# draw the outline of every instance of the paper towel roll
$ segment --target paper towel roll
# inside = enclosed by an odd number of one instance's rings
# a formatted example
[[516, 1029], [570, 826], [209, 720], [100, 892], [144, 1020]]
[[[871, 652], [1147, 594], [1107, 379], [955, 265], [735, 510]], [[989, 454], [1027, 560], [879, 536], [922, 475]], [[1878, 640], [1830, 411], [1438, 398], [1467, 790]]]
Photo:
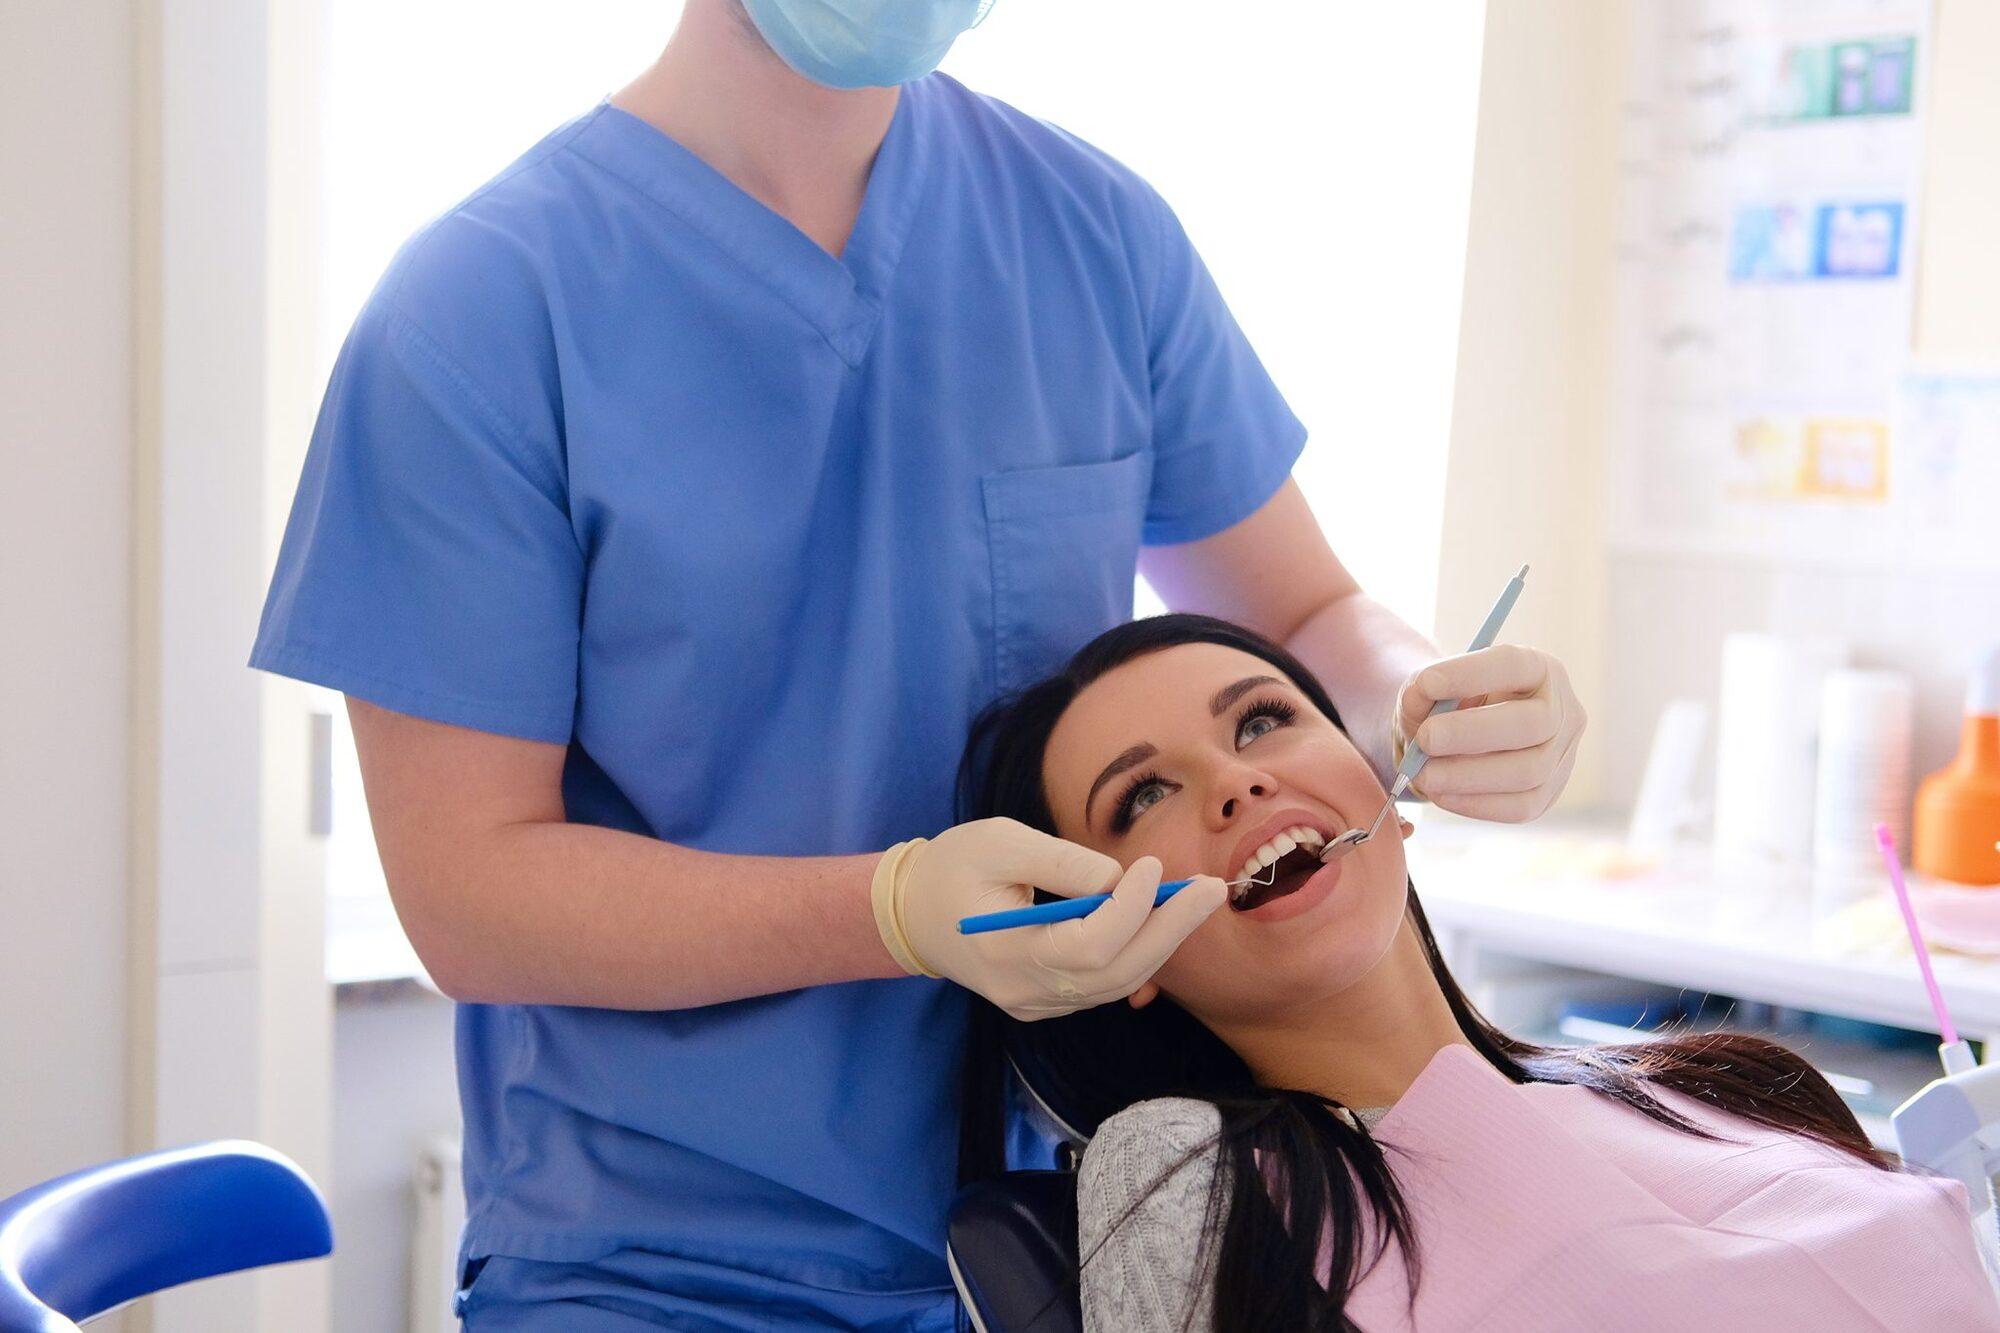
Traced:
[[1890, 826], [1898, 846], [1907, 846], [1914, 700], [1914, 681], [1902, 672], [1870, 670], [1841, 670], [1830, 673], [1824, 681], [1820, 713], [1813, 842], [1814, 863], [1818, 869], [1875, 874], [1881, 867], [1872, 829], [1878, 822]]
[[1812, 637], [1790, 638], [1764, 633], [1740, 632], [1727, 635], [1723, 648], [1718, 716], [1715, 842], [1719, 854], [1776, 857], [1804, 863], [1811, 854], [1816, 769], [1815, 745], [1825, 676], [1846, 664], [1847, 649], [1840, 641]]

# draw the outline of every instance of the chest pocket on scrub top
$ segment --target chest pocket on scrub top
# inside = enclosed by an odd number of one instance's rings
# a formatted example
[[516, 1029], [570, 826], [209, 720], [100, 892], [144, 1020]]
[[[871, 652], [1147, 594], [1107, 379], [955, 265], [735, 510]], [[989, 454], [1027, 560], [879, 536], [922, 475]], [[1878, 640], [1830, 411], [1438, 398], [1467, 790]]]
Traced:
[[1092, 637], [1131, 616], [1136, 563], [1152, 471], [1150, 454], [1140, 451], [1113, 460], [991, 473], [980, 478], [989, 539], [993, 596], [993, 669], [999, 692], [1016, 691], [1049, 674]]

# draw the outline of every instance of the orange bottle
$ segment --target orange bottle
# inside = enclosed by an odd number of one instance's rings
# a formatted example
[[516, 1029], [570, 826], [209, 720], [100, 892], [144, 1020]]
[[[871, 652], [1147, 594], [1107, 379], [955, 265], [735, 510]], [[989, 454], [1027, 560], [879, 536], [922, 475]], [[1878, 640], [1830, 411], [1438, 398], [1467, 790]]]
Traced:
[[1993, 646], [1973, 672], [1959, 753], [1951, 764], [1928, 776], [1919, 787], [1914, 813], [1912, 865], [1918, 872], [1964, 884], [2000, 887], [2000, 745], [2000, 645]]

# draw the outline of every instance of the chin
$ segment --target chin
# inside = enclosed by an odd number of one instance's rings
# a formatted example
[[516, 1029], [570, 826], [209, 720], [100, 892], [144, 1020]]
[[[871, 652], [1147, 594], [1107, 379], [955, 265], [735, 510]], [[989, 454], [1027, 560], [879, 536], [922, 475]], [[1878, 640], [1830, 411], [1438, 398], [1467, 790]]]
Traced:
[[[1404, 912], [1386, 902], [1372, 898], [1368, 901], [1326, 905], [1331, 909], [1287, 924], [1294, 927], [1282, 949], [1257, 949], [1257, 967], [1272, 991], [1285, 993], [1287, 1003], [1336, 995], [1368, 975], [1391, 951], [1400, 928]], [[1274, 938], [1283, 927], [1272, 930]]]

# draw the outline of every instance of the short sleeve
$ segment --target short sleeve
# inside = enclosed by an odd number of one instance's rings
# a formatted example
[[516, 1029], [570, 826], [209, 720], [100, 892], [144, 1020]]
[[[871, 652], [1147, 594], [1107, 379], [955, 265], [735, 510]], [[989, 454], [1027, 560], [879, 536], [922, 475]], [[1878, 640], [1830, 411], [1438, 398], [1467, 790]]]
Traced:
[[1218, 533], [1252, 514], [1280, 489], [1302, 451], [1307, 433], [1276, 387], [1225, 304], [1214, 281], [1171, 208], [1149, 191], [1159, 234], [1148, 315], [1155, 465], [1143, 539], [1149, 546], [1188, 542]]
[[388, 289], [378, 291], [356, 322], [336, 364], [312, 437], [249, 664], [351, 694], [399, 712], [526, 739], [566, 744], [574, 722], [583, 577], [583, 556], [568, 516], [566, 472], [560, 440], [546, 422], [529, 429], [401, 308]]
[[1203, 1228], [1219, 1161], [1220, 1116], [1212, 1105], [1181, 1097], [1142, 1102], [1106, 1120], [1086, 1150], [1077, 1181], [1081, 1301], [1085, 1333], [1202, 1333], [1213, 1328], [1215, 1247], [1220, 1236]]

